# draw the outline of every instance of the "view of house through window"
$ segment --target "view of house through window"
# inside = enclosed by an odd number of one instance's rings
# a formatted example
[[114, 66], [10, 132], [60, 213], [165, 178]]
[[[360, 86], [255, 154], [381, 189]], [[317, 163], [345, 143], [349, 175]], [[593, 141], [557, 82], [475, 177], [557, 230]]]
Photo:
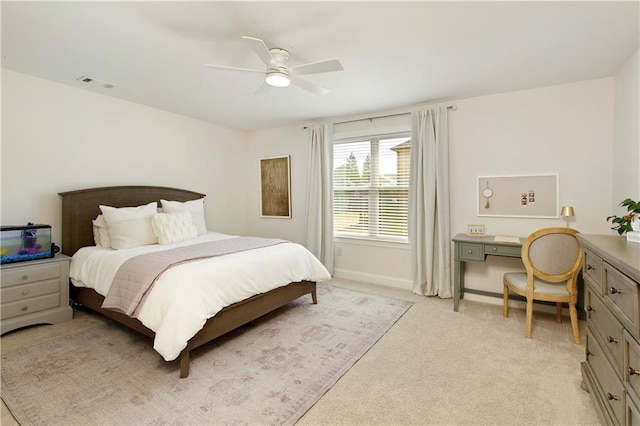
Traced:
[[335, 141], [333, 150], [334, 154], [334, 235], [339, 236], [347, 236], [384, 239], [407, 240], [407, 221], [410, 155], [410, 137], [408, 133], [391, 137], [371, 137], [346, 141]]

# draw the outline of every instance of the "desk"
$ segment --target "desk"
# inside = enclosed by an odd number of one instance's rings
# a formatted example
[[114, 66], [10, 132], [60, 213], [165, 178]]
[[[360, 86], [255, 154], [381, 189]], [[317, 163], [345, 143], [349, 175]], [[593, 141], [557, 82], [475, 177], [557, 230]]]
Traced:
[[[465, 262], [484, 262], [487, 255], [521, 258], [521, 249], [525, 239], [519, 237], [519, 243], [499, 242], [495, 241], [493, 236], [468, 236], [465, 234], [457, 234], [452, 240], [454, 243], [454, 311], [458, 312], [459, 300], [464, 297], [465, 290], [464, 283], [464, 268]], [[502, 293], [491, 292], [480, 290], [469, 289], [465, 291], [470, 293], [496, 297], [502, 297]]]

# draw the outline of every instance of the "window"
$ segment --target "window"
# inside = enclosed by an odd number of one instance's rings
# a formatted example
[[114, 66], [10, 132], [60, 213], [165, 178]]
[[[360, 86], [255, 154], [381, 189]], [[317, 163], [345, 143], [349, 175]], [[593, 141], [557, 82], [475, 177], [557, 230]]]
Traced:
[[399, 135], [361, 138], [357, 140], [335, 141], [333, 150], [334, 154], [334, 235], [343, 236], [407, 241], [407, 222], [411, 137], [407, 133]]

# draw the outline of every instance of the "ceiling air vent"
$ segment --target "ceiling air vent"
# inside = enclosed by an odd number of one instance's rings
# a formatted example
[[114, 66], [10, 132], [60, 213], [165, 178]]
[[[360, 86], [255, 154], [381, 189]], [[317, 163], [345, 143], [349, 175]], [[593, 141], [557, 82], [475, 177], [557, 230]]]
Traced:
[[111, 83], [93, 78], [94, 77], [85, 76], [81, 76], [76, 79], [76, 80], [86, 84], [89, 84], [97, 86], [101, 86], [104, 88], [110, 89], [115, 87], [116, 86], [112, 83]]

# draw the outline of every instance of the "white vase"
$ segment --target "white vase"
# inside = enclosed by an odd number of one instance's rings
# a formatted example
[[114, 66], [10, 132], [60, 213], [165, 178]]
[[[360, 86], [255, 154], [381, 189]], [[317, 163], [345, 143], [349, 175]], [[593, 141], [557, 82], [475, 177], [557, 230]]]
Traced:
[[637, 219], [639, 218], [635, 218], [631, 223], [632, 230], [636, 232], [640, 232], [640, 220]]

